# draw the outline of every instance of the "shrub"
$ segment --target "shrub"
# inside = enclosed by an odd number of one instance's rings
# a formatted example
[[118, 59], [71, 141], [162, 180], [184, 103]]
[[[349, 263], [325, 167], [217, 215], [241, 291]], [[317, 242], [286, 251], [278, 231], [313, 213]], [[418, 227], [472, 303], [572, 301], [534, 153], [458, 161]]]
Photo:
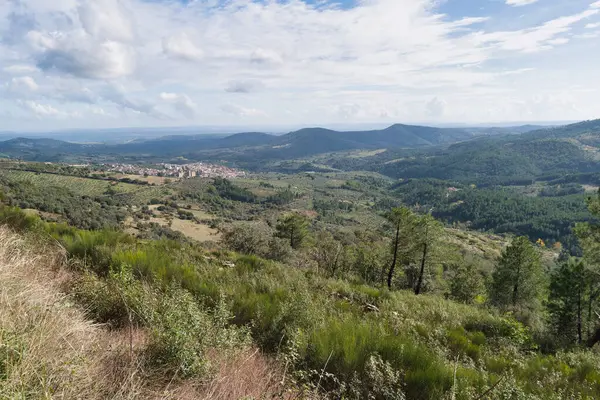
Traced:
[[130, 266], [124, 264], [117, 269], [113, 269], [105, 280], [89, 272], [83, 274], [74, 284], [72, 288], [72, 296], [86, 311], [89, 317], [97, 322], [109, 324], [113, 328], [123, 327], [129, 324], [147, 326], [150, 315], [150, 302], [153, 295], [149, 287], [144, 287], [140, 281], [135, 280]]
[[476, 320], [472, 319], [466, 322], [464, 326], [465, 329], [470, 332], [480, 332], [484, 334], [486, 338], [497, 341], [504, 340], [509, 342], [519, 347], [532, 346], [532, 337], [529, 329], [519, 322], [509, 317], [496, 317], [488, 316]]
[[29, 215], [25, 213], [20, 209], [16, 207], [12, 207], [4, 206], [0, 205], [0, 224], [7, 225], [13, 229], [20, 232], [28, 231], [33, 230], [40, 226], [41, 224], [40, 218], [34, 215]]
[[300, 351], [308, 368], [319, 369], [326, 365], [326, 370], [336, 376], [343, 381], [349, 381], [356, 371], [363, 385], [368, 385], [368, 378], [365, 382], [367, 363], [372, 355], [379, 355], [382, 361], [389, 364], [391, 368], [400, 371], [406, 371], [403, 375], [406, 397], [413, 399], [427, 399], [440, 398], [452, 386], [452, 374], [442, 361], [434, 355], [425, 347], [417, 344], [407, 337], [402, 337], [390, 334], [379, 324], [372, 320], [368, 321], [351, 318], [342, 320], [334, 319], [328, 320], [306, 336], [304, 347]]
[[207, 363], [206, 352], [210, 349], [224, 350], [242, 347], [249, 344], [248, 337], [244, 329], [229, 326], [230, 315], [224, 303], [220, 303], [219, 307], [211, 314], [201, 308], [189, 292], [172, 286], [162, 296], [157, 297], [151, 324], [152, 328], [152, 334], [148, 349], [148, 360], [153, 366], [170, 373], [178, 373], [183, 377], [206, 374], [211, 366]]

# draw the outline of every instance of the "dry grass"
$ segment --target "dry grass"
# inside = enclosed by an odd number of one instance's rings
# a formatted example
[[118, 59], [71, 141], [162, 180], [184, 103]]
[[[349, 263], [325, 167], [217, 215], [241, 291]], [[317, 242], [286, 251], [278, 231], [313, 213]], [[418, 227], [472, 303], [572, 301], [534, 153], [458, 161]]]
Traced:
[[170, 177], [149, 176], [130, 174], [114, 174], [113, 177], [117, 179], [121, 179], [126, 178], [147, 182], [150, 184], [160, 185], [164, 185], [168, 181], [175, 181], [179, 180], [178, 178]]
[[212, 379], [201, 384], [191, 381], [185, 382], [172, 389], [156, 393], [154, 399], [191, 400], [199, 399], [208, 400], [253, 399], [259, 400], [276, 399], [290, 400], [295, 399], [316, 399], [316, 397], [302, 394], [295, 390], [289, 390], [289, 386], [285, 385], [285, 371], [280, 367], [256, 350], [245, 349], [232, 356], [225, 357], [218, 354], [212, 354], [211, 357], [214, 361], [216, 372]]
[[183, 220], [175, 218], [172, 222], [171, 229], [179, 232], [190, 238], [201, 242], [206, 241], [219, 241], [220, 235], [218, 231], [209, 227], [208, 225], [203, 224], [199, 224], [193, 221], [187, 220]]
[[60, 289], [72, 284], [73, 278], [65, 267], [65, 253], [56, 246], [49, 245], [33, 250], [26, 240], [0, 226], [0, 399], [30, 398], [35, 399], [199, 399], [215, 400], [236, 399], [295, 399], [304, 397], [284, 390], [284, 372], [282, 368], [256, 350], [242, 349], [235, 354], [226, 357], [215, 352], [209, 358], [215, 370], [213, 377], [203, 381], [195, 380], [180, 381], [170, 376], [157, 376], [144, 370], [144, 350], [147, 336], [143, 330], [125, 328], [121, 331], [110, 331], [85, 319], [85, 313], [72, 305]]
[[[133, 374], [126, 374], [121, 370], [115, 375], [116, 362], [126, 353], [126, 346], [115, 346], [115, 337], [92, 323], [86, 320], [82, 312], [71, 306], [57, 288], [69, 277], [60, 266], [63, 256], [57, 248], [38, 249], [35, 254], [28, 250], [24, 240], [0, 227], [0, 398], [41, 398], [72, 399], [83, 398], [94, 399], [108, 398], [123, 399], [134, 398], [139, 386]], [[108, 383], [108, 376], [115, 381]], [[109, 375], [105, 373], [107, 368], [111, 370]]]

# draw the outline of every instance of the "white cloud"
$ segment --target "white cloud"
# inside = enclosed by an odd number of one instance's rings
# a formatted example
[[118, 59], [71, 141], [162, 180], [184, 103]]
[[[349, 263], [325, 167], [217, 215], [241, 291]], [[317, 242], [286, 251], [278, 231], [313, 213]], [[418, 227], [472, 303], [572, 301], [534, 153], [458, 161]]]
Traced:
[[258, 91], [264, 88], [264, 84], [260, 81], [256, 80], [235, 80], [227, 83], [225, 91], [231, 93], [249, 93], [253, 92]]
[[157, 119], [168, 119], [168, 117], [158, 109], [157, 104], [149, 100], [130, 96], [123, 87], [118, 87], [113, 86], [107, 87], [104, 92], [99, 95], [104, 100], [114, 104], [123, 110], [128, 110], [136, 114], [142, 114]]
[[[598, 95], [570, 90], [573, 83], [600, 92], [595, 65], [600, 64], [600, 56], [593, 52], [594, 40], [574, 40], [597, 38], [592, 17], [600, 13], [600, 2], [560, 8], [564, 15], [553, 14], [559, 8], [528, 7], [532, 17], [519, 21], [519, 28], [501, 13], [475, 17], [446, 3], [453, 15], [441, 15], [436, 0], [364, 0], [342, 8], [331, 2], [238, 0], [234, 1], [58, 0], [0, 0], [0, 90], [0, 108], [19, 116], [26, 101], [84, 115], [94, 114], [100, 122], [105, 113], [92, 111], [97, 107], [124, 125], [185, 124], [193, 123], [224, 124], [258, 120], [275, 124], [299, 123], [312, 125], [340, 121], [426, 122], [432, 119], [439, 121], [485, 121], [501, 119], [573, 119], [594, 117], [600, 107]], [[556, 96], [568, 93], [577, 107], [564, 109], [564, 116], [540, 107], [530, 107], [531, 114], [524, 115], [518, 108], [498, 104], [532, 103], [531, 92]], [[534, 2], [530, 0], [506, 0], [512, 7]], [[58, 121], [53, 119], [42, 128], [50, 127]]]
[[81, 116], [78, 112], [73, 112], [73, 113], [62, 111], [48, 104], [43, 104], [29, 100], [24, 101], [18, 101], [18, 105], [24, 109], [28, 111], [36, 117], [42, 119], [49, 117], [62, 119], [67, 118], [76, 118]]
[[193, 102], [189, 96], [182, 94], [163, 92], [160, 96], [161, 99], [166, 102], [171, 104], [186, 117], [192, 119], [196, 114], [197, 105]]
[[600, 31], [596, 31], [594, 32], [586, 33], [574, 35], [573, 37], [577, 39], [593, 39], [599, 37], [600, 37]]
[[551, 39], [546, 42], [547, 43], [551, 45], [561, 45], [566, 44], [570, 41], [569, 40], [568, 38], [558, 38], [554, 39]]
[[36, 67], [28, 65], [11, 65], [3, 68], [3, 71], [9, 74], [16, 75], [26, 74], [36, 72], [39, 70]]
[[18, 103], [35, 114], [42, 116], [55, 116], [63, 114], [59, 110], [49, 105], [45, 105], [37, 103], [33, 101], [22, 101]]
[[226, 104], [221, 106], [221, 110], [226, 113], [237, 116], [244, 117], [265, 117], [267, 116], [264, 111], [253, 108], [247, 108], [234, 104]]
[[540, 0], [506, 0], [506, 4], [511, 6], [520, 7], [518, 6], [523, 6], [535, 3]]
[[598, 13], [598, 10], [587, 10], [578, 14], [557, 18], [535, 27], [517, 31], [496, 32], [487, 34], [477, 34], [475, 37], [476, 41], [482, 44], [497, 46], [502, 50], [522, 52], [537, 52], [550, 49], [554, 44], [562, 44], [563, 40], [556, 36], [570, 31], [573, 25], [589, 17]]
[[600, 26], [600, 22], [596, 23], [590, 23], [585, 25], [585, 28], [588, 29], [592, 29], [599, 28]]
[[113, 79], [129, 75], [135, 70], [135, 53], [130, 47], [122, 43], [113, 41], [95, 41], [80, 33], [61, 35], [53, 35], [35, 31], [31, 31], [28, 36], [31, 42], [37, 51], [34, 55], [37, 61], [37, 66], [45, 71], [71, 75], [78, 77], [92, 79]]
[[21, 92], [23, 91], [30, 92], [34, 92], [40, 89], [38, 85], [32, 77], [28, 76], [13, 78], [12, 79], [9, 85], [10, 89], [17, 92]]
[[283, 64], [283, 60], [282, 56], [275, 51], [261, 48], [257, 48], [257, 49], [253, 51], [250, 57], [251, 62], [258, 64], [272, 65], [277, 66]]
[[444, 112], [445, 112], [446, 102], [442, 100], [440, 100], [437, 96], [430, 101], [428, 102], [426, 106], [426, 110], [428, 115], [434, 118], [438, 118], [442, 116], [443, 116]]
[[203, 51], [193, 43], [192, 39], [184, 32], [164, 38], [162, 42], [162, 45], [164, 53], [175, 58], [187, 61], [197, 61], [201, 59], [203, 55]]
[[123, 2], [118, 0], [84, 0], [78, 9], [78, 13], [83, 29], [91, 36], [97, 39], [126, 42], [134, 39], [134, 31], [132, 17], [132, 13], [124, 7]]

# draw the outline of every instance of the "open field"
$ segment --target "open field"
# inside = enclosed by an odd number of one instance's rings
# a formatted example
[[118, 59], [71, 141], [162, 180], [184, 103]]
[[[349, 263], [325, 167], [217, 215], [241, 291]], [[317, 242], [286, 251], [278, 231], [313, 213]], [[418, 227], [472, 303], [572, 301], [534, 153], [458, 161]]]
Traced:
[[207, 241], [218, 241], [220, 238], [219, 232], [204, 224], [202, 224], [189, 220], [182, 220], [177, 218], [173, 218], [170, 227], [168, 220], [161, 215], [150, 218], [150, 222], [156, 223], [162, 226], [168, 227], [173, 230], [182, 234], [191, 239], [202, 242]]
[[169, 177], [149, 176], [129, 174], [115, 174], [111, 176], [117, 179], [123, 179], [127, 178], [128, 179], [137, 180], [145, 182], [156, 185], [161, 185], [178, 180], [178, 178]]
[[363, 158], [377, 156], [375, 155], [381, 154], [387, 151], [387, 149], [376, 149], [378, 150], [373, 150], [371, 151], [367, 150], [352, 152], [348, 154], [348, 158]]
[[104, 194], [110, 186], [116, 193], [130, 193], [139, 190], [141, 186], [139, 185], [123, 183], [117, 183], [94, 179], [61, 175], [29, 172], [27, 171], [5, 170], [1, 170], [0, 173], [7, 176], [12, 179], [31, 182], [32, 184], [43, 187], [46, 186], [58, 186], [68, 188], [74, 193], [82, 195], [97, 196]]
[[[9, 170], [4, 170], [0, 169], [0, 174], [4, 175], [12, 180], [28, 182], [41, 188], [51, 186], [64, 187], [77, 195], [94, 197], [99, 196], [128, 196], [133, 203], [144, 204], [149, 203], [151, 199], [161, 199], [174, 193], [167, 185], [151, 186], [139, 185], [127, 183], [107, 181], [96, 179], [53, 174], [37, 173], [27, 171]], [[109, 188], [115, 193], [107, 194]]]
[[172, 222], [171, 229], [179, 232], [190, 238], [201, 242], [206, 241], [217, 241], [221, 238], [217, 230], [213, 229], [206, 225], [197, 223], [193, 221], [188, 220], [174, 219]]

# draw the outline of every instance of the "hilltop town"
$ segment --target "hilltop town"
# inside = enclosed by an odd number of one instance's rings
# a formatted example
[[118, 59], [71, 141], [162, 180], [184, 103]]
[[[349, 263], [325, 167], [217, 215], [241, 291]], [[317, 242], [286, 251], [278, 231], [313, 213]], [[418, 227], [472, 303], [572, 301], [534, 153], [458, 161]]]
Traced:
[[191, 178], [198, 177], [213, 178], [217, 177], [226, 178], [234, 178], [244, 176], [246, 172], [220, 165], [197, 162], [199, 163], [181, 164], [176, 164], [162, 163], [151, 167], [139, 165], [115, 163], [102, 165], [103, 169], [109, 172], [115, 172], [125, 174], [166, 177], [183, 178]]

